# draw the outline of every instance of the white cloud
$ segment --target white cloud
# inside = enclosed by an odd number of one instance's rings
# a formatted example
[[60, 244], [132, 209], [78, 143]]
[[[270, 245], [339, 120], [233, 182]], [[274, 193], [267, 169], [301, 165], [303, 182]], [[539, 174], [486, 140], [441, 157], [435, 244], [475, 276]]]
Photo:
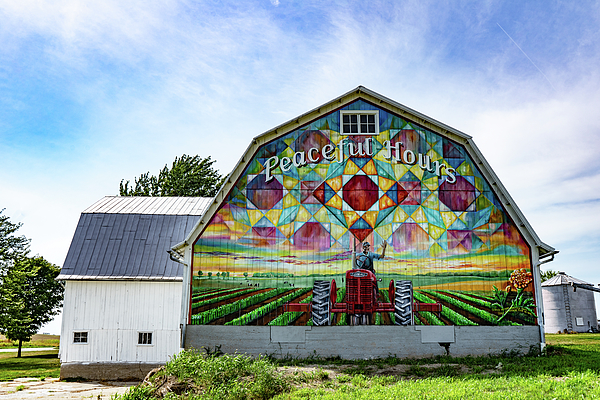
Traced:
[[[32, 238], [34, 251], [59, 264], [64, 260], [80, 212], [104, 195], [116, 194], [120, 179], [131, 179], [146, 171], [154, 172], [180, 154], [213, 155], [222, 173], [229, 173], [252, 138], [361, 84], [472, 136], [542, 240], [562, 251], [556, 262], [577, 269], [581, 263], [571, 250], [600, 236], [592, 217], [600, 213], [597, 199], [600, 135], [597, 107], [600, 102], [600, 80], [598, 76], [598, 7], [582, 4], [590, 18], [574, 24], [570, 15], [562, 12], [560, 25], [523, 20], [522, 13], [499, 12], [499, 2], [446, 4], [410, 2], [333, 3], [325, 6], [313, 1], [294, 6], [273, 1], [269, 4], [179, 1], [145, 2], [94, 1], [0, 1], [0, 68], [3, 106], [18, 115], [30, 108], [62, 101], [77, 104], [80, 122], [62, 121], [41, 142], [11, 140], [3, 135], [16, 122], [0, 117], [0, 151], [4, 158], [0, 167], [0, 206], [15, 220], [24, 222], [23, 233]], [[4, 89], [12, 80], [49, 91], [48, 96], [32, 106], [28, 91], [16, 96]], [[496, 26], [498, 21], [527, 52], [558, 90], [553, 89]], [[556, 28], [557, 36], [543, 36], [538, 32]], [[585, 271], [600, 254], [592, 250]], [[25, 122], [24, 134], [33, 129]]]

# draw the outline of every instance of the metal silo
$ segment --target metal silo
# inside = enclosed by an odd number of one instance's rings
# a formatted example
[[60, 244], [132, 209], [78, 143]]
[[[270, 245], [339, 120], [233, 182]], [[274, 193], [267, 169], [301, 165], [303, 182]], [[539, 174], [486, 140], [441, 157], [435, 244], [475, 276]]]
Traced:
[[559, 272], [557, 275], [546, 281], [541, 284], [544, 309], [544, 324], [545, 332], [550, 333], [563, 332], [564, 330], [580, 332], [597, 331], [598, 325], [594, 295], [594, 291], [600, 291], [598, 288], [594, 288], [592, 284], [567, 275], [563, 272]]

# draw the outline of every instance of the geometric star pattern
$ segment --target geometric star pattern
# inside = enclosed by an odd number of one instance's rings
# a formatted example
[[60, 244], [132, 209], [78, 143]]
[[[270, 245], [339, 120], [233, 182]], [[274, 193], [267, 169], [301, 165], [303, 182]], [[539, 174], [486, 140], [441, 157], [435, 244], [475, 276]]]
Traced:
[[[517, 256], [519, 263], [529, 263], [529, 248], [477, 167], [460, 144], [361, 100], [344, 107], [348, 110], [379, 110], [380, 133], [376, 135], [346, 136], [339, 133], [339, 112], [335, 111], [315, 121], [262, 146], [246, 166], [244, 172], [194, 247], [197, 259], [206, 271], [216, 266], [238, 272], [249, 268], [266, 271], [276, 268], [300, 275], [314, 273], [337, 273], [346, 260], [355, 240], [366, 240], [377, 246], [387, 240], [390, 255], [403, 267], [412, 259], [423, 268], [426, 263], [443, 262], [444, 268], [463, 267], [468, 264], [480, 269], [513, 268]], [[313, 159], [302, 166], [285, 168], [280, 165], [271, 171], [273, 179], [267, 184], [265, 170], [270, 157], [294, 159], [296, 153], [308, 154], [314, 148]], [[386, 142], [401, 143], [402, 152], [409, 149], [416, 158], [413, 163], [403, 157], [399, 162], [389, 157]], [[321, 150], [326, 146], [334, 149], [335, 159], [327, 159]], [[455, 181], [450, 177], [448, 169], [454, 169]], [[340, 161], [340, 148], [345, 155]], [[361, 143], [363, 152], [357, 152]]]

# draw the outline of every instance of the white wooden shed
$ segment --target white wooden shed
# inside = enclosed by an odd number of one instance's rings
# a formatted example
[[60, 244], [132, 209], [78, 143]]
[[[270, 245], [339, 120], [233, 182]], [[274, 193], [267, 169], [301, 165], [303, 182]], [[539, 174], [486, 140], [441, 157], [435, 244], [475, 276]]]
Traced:
[[60, 346], [61, 378], [117, 379], [142, 378], [151, 369], [165, 362], [181, 349], [181, 328], [184, 323], [182, 306], [183, 265], [173, 260], [168, 253], [173, 245], [183, 240], [210, 203], [210, 198], [158, 197], [103, 197], [82, 213], [59, 278], [66, 281]]

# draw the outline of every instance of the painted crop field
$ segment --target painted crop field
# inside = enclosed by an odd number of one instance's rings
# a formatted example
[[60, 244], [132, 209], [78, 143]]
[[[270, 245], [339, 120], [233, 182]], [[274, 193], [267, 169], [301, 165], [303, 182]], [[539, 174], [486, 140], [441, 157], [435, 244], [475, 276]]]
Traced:
[[[285, 312], [283, 306], [287, 303], [311, 303], [313, 294], [312, 289], [304, 287], [298, 288], [292, 287], [290, 283], [286, 282], [287, 287], [263, 288], [255, 286], [232, 288], [204, 288], [195, 290], [192, 296], [192, 324], [205, 325], [238, 325], [301, 326], [312, 325], [311, 315], [306, 312]], [[511, 292], [496, 290], [493, 294], [476, 292], [424, 289], [413, 291], [414, 300], [417, 310], [420, 304], [440, 304], [440, 311], [416, 311], [414, 315], [414, 323], [420, 325], [511, 325], [516, 326], [534, 324], [536, 319], [534, 302], [530, 292], [519, 291]], [[394, 325], [394, 314], [390, 312], [383, 312], [373, 315], [372, 323], [376, 325]], [[331, 325], [343, 326], [349, 323], [347, 314], [331, 314]], [[338, 288], [336, 302], [345, 302], [346, 288]], [[379, 302], [389, 302], [388, 290], [380, 289], [379, 294]]]

